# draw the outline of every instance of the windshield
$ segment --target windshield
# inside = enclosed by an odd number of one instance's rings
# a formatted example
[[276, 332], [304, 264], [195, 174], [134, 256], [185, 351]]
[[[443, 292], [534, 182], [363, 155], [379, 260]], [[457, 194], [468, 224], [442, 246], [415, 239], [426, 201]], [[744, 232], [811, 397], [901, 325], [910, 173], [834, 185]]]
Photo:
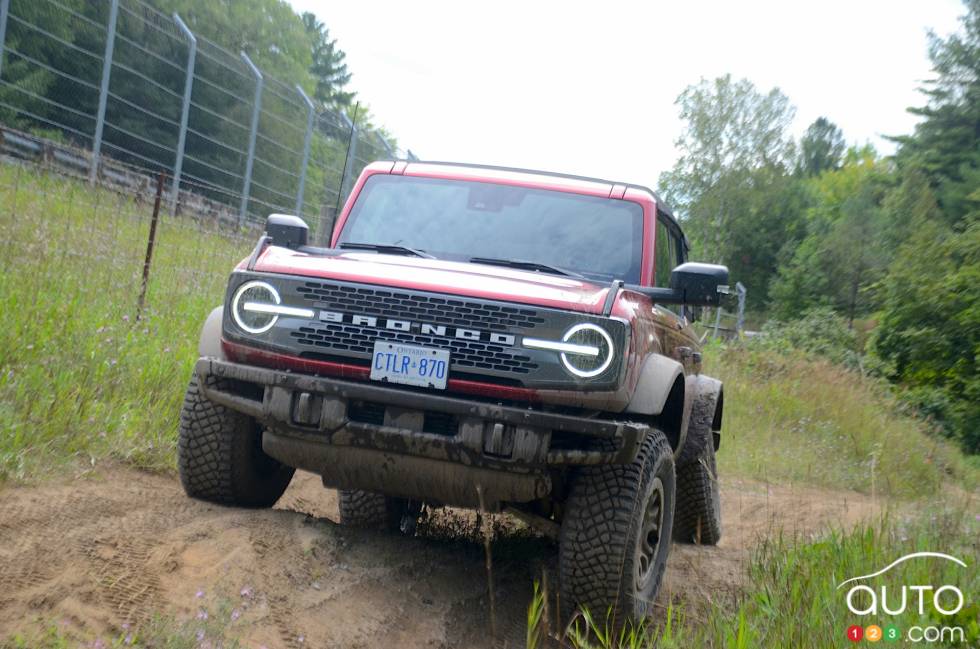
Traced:
[[596, 280], [622, 279], [630, 283], [639, 283], [642, 239], [642, 206], [633, 202], [555, 191], [479, 182], [385, 175], [370, 177], [358, 197], [338, 243], [367, 243], [412, 248], [443, 259], [467, 261], [474, 257], [529, 262], [574, 272]]

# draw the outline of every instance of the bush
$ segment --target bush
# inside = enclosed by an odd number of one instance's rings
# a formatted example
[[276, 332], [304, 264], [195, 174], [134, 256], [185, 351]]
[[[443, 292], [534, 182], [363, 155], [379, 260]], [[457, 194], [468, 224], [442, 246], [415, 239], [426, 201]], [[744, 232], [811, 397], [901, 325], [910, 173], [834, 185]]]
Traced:
[[980, 304], [980, 216], [968, 220], [961, 232], [934, 221], [923, 220], [899, 253], [883, 285], [884, 302], [871, 347], [873, 355], [887, 367], [887, 378], [908, 388], [908, 401], [918, 406], [969, 452], [980, 453]]
[[846, 320], [828, 307], [818, 307], [806, 311], [799, 319], [788, 321], [771, 321], [763, 326], [762, 335], [751, 340], [751, 345], [785, 353], [796, 350], [851, 367], [859, 367], [861, 360], [857, 336]]

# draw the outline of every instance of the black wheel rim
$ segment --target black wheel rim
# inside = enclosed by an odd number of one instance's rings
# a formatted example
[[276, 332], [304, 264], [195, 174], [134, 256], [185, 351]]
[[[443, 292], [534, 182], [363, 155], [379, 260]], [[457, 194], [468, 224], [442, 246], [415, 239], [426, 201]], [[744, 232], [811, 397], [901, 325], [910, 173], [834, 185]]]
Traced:
[[644, 591], [653, 578], [656, 572], [656, 567], [662, 535], [665, 497], [663, 483], [659, 477], [655, 477], [648, 496], [644, 505], [636, 552], [636, 588], [638, 592]]

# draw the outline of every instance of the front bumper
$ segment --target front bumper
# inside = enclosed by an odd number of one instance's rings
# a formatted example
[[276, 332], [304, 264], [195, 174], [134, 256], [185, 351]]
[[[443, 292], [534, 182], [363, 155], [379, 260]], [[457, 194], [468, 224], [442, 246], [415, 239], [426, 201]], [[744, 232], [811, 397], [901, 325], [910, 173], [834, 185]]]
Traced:
[[[425, 490], [443, 492], [446, 486], [400, 483], [419, 479], [416, 473], [445, 473], [444, 478], [431, 478], [435, 483], [483, 481], [482, 491], [489, 500], [531, 500], [545, 496], [550, 489], [550, 470], [566, 466], [632, 462], [649, 427], [642, 424], [574, 416], [462, 398], [412, 389], [299, 374], [202, 357], [194, 367], [202, 390], [211, 401], [254, 418], [267, 427], [262, 443], [266, 452], [288, 464], [321, 473], [331, 486], [368, 489], [414, 496]], [[457, 485], [461, 491], [443, 499], [452, 503], [470, 502], [474, 485]], [[500, 490], [495, 488], [505, 474], [517, 481], [513, 488]], [[351, 466], [362, 462], [365, 476]], [[384, 471], [391, 474], [380, 484]]]

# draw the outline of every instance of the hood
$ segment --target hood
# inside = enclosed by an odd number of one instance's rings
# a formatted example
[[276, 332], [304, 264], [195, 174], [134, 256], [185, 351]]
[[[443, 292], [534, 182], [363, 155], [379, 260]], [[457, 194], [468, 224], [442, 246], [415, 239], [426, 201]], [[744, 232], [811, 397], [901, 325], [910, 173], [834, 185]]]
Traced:
[[481, 298], [597, 314], [601, 313], [609, 287], [575, 278], [486, 265], [368, 252], [347, 251], [326, 255], [314, 255], [282, 247], [268, 246], [255, 262], [254, 271], [306, 276]]

